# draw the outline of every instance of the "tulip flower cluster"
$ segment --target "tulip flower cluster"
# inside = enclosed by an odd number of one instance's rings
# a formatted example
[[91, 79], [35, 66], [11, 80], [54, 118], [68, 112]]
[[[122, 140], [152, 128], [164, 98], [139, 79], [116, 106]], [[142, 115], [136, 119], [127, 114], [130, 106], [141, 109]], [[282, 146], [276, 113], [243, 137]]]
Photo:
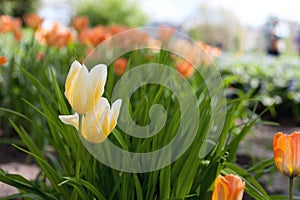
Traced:
[[19, 18], [14, 18], [7, 15], [4, 15], [0, 16], [0, 33], [7, 33], [12, 32], [16, 41], [20, 41], [22, 37], [22, 20]]
[[[128, 30], [132, 28], [122, 25], [114, 25], [104, 26], [100, 24], [94, 27], [90, 27], [89, 22], [89, 18], [86, 16], [77, 16], [72, 19], [71, 27], [67, 27], [54, 23], [50, 29], [45, 29], [42, 25], [44, 19], [34, 13], [32, 13], [23, 17], [26, 26], [34, 31], [34, 37], [41, 45], [45, 45], [48, 47], [62, 48], [74, 42], [80, 44], [86, 52], [87, 54], [94, 48], [102, 42], [117, 34]], [[216, 57], [220, 56], [222, 52], [220, 48], [214, 47], [211, 46], [199, 41], [194, 44], [186, 40], [176, 40], [171, 46], [169, 42], [175, 33], [175, 29], [168, 29], [163, 27], [157, 32], [158, 38], [154, 38], [144, 32], [136, 30], [133, 34], [128, 34], [118, 45], [122, 48], [128, 49], [130, 47], [149, 46], [154, 49], [160, 49], [162, 45], [167, 45], [176, 52], [180, 52], [184, 59], [180, 58], [174, 58], [175, 67], [180, 74], [189, 79], [194, 74], [194, 68], [204, 64], [207, 66], [212, 63], [212, 57]], [[5, 33], [12, 32], [16, 40], [20, 41], [23, 35], [22, 26], [22, 20], [18, 18], [14, 18], [3, 14], [0, 18], [0, 33]], [[115, 61], [115, 73], [120, 76], [126, 71], [127, 59], [122, 58]], [[37, 56], [37, 60], [41, 60], [41, 56]]]
[[102, 64], [97, 65], [89, 72], [85, 65], [81, 65], [78, 61], [74, 61], [68, 74], [65, 85], [65, 95], [69, 103], [75, 112], [75, 115], [60, 115], [59, 117], [62, 122], [74, 126], [82, 135], [86, 140], [92, 143], [100, 143], [104, 141], [116, 126], [117, 120], [121, 106], [122, 100], [118, 99], [113, 103], [111, 109], [107, 98], [102, 97], [107, 75], [107, 66]]
[[24, 22], [25, 20], [26, 25], [34, 30], [38, 30], [36, 29], [40, 28], [41, 25], [44, 20], [44, 19], [37, 15], [38, 14], [32, 13], [30, 14], [29, 14], [24, 17]]

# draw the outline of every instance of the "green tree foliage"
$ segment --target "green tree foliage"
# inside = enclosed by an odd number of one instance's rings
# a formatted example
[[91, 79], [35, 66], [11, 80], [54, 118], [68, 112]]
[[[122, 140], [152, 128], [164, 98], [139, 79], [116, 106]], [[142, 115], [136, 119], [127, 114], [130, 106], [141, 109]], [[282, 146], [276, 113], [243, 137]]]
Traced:
[[77, 1], [76, 6], [77, 8], [76, 15], [86, 15], [89, 17], [91, 26], [94, 26], [98, 24], [106, 25], [115, 24], [121, 24], [131, 26], [140, 26], [144, 24], [147, 20], [145, 15], [139, 8], [136, 3], [131, 1], [125, 0], [90, 0], [86, 1]]
[[0, 15], [5, 14], [10, 15], [16, 17], [21, 17], [28, 13], [36, 11], [37, 8], [40, 2], [38, 1], [40, 0], [0, 0]]

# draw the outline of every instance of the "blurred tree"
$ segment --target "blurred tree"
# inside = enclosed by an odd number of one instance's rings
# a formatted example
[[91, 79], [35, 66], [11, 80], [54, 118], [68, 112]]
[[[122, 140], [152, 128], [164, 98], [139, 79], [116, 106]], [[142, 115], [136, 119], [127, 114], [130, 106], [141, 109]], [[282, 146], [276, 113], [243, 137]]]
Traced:
[[98, 24], [105, 25], [116, 24], [120, 24], [130, 26], [140, 26], [146, 23], [147, 19], [145, 15], [133, 1], [125, 0], [89, 0], [83, 1], [76, 0], [76, 11], [75, 15], [86, 15], [89, 17], [91, 26], [94, 26]]
[[242, 33], [240, 24], [237, 18], [229, 11], [223, 8], [217, 9], [205, 4], [201, 5], [197, 16], [194, 21], [194, 26], [191, 26], [190, 33], [194, 39], [203, 41], [211, 45], [217, 45], [227, 50], [239, 50], [241, 47], [241, 33]]
[[22, 17], [26, 14], [36, 11], [37, 7], [38, 8], [40, 1], [38, 0], [0, 0], [0, 15], [7, 14], [5, 15], [10, 15], [16, 17]]

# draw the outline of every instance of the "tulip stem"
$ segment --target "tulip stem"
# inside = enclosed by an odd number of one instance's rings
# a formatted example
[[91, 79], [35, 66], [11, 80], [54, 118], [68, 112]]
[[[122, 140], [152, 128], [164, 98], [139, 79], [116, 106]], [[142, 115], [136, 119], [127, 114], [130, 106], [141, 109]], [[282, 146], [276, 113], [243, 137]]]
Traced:
[[293, 177], [290, 177], [289, 180], [289, 200], [293, 200]]
[[[76, 176], [74, 177], [79, 178], [80, 172], [80, 167], [81, 151], [80, 153], [81, 149], [81, 143], [79, 140], [78, 145], [78, 149], [77, 147], [78, 152], [77, 155], [76, 170]], [[82, 123], [83, 115], [79, 114], [79, 118], [78, 127], [79, 134], [81, 134], [82, 128]]]
[[78, 129], [79, 133], [81, 133], [82, 127], [82, 121], [83, 115], [79, 114], [79, 120]]

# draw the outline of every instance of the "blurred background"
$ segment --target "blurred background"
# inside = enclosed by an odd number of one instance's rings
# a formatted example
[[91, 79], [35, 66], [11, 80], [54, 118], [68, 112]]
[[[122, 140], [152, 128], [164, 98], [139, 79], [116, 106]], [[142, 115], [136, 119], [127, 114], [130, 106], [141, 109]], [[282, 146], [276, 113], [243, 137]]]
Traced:
[[0, 0], [0, 14], [6, 14], [19, 17], [27, 13], [35, 11], [45, 19], [43, 26], [50, 27], [54, 22], [58, 22], [64, 25], [69, 25], [72, 18], [77, 15], [88, 15], [92, 25], [100, 24], [104, 25], [115, 24], [119, 24], [131, 26], [161, 26], [174, 27], [178, 30], [188, 34], [196, 40], [200, 40], [208, 44], [222, 47], [223, 50], [232, 51], [264, 51], [267, 45], [266, 36], [267, 27], [272, 19], [277, 18], [282, 23], [284, 23], [284, 29], [282, 35], [285, 41], [280, 44], [281, 51], [289, 53], [293, 53], [297, 52], [297, 35], [299, 27], [300, 14], [297, 10], [297, 7], [292, 0], [280, 1], [243, 1], [231, 0], [227, 1], [215, 0], [192, 0], [187, 2], [178, 0], [124, 0], [89, 0], [85, 1], [79, 0], [55, 0], [51, 1], [41, 0]]

